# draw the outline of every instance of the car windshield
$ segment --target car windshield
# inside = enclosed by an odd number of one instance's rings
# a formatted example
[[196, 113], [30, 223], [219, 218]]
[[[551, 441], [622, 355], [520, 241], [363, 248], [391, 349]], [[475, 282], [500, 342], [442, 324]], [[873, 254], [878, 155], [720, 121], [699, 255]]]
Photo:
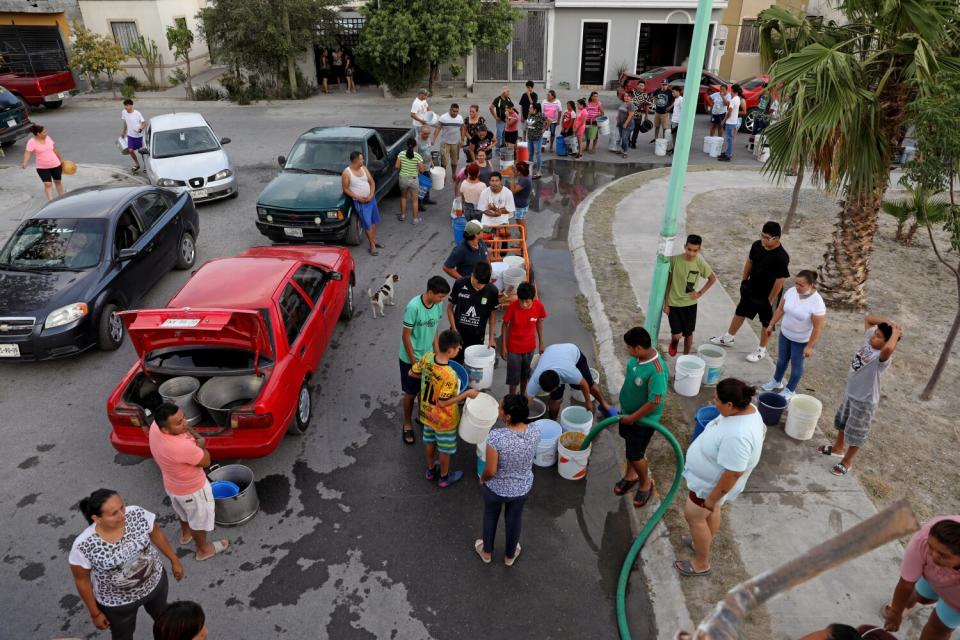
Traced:
[[644, 80], [649, 80], [655, 78], [665, 72], [666, 70], [665, 68], [659, 67], [647, 71], [639, 75], [639, 79]]
[[763, 81], [759, 78], [755, 77], [751, 77], [742, 81], [738, 83], [743, 91], [753, 90], [759, 88], [763, 85]]
[[205, 126], [199, 126], [173, 130], [154, 132], [153, 136], [151, 153], [154, 158], [167, 158], [215, 151], [220, 148], [220, 144], [211, 129]]
[[98, 264], [102, 253], [107, 224], [105, 219], [34, 219], [24, 222], [0, 251], [0, 268], [50, 270], [88, 269]]
[[[207, 372], [211, 374], [234, 372], [245, 372], [254, 370], [254, 352], [242, 349], [200, 346], [188, 346], [156, 350], [146, 355], [145, 362], [150, 369], [167, 371], [176, 370], [195, 372]], [[257, 363], [260, 368], [272, 365], [272, 359], [261, 354]]]
[[299, 140], [292, 150], [284, 166], [285, 171], [313, 173], [326, 173], [340, 175], [346, 166], [350, 165], [350, 155], [352, 151], [357, 150], [355, 145], [346, 142]]

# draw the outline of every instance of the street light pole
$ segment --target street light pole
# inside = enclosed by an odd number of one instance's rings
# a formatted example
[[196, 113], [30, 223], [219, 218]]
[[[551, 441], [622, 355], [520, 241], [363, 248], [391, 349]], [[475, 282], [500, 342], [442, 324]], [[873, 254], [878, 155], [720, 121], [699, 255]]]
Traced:
[[703, 67], [713, 0], [698, 0], [694, 29], [687, 67], [683, 105], [677, 138], [674, 142], [674, 151], [667, 196], [656, 261], [653, 272], [653, 279], [646, 311], [645, 327], [656, 344], [658, 338], [669, 271], [669, 257], [680, 249], [676, 244], [677, 218], [685, 182], [697, 104], [699, 100], [699, 87]]

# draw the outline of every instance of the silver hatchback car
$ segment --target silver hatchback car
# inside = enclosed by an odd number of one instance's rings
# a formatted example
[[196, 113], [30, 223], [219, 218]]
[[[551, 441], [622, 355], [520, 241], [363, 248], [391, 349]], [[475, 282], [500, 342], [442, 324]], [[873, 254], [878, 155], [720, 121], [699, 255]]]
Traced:
[[237, 183], [232, 164], [222, 146], [230, 142], [230, 138], [218, 138], [200, 113], [176, 113], [152, 117], [145, 133], [145, 145], [141, 150], [148, 179], [151, 184], [180, 192], [188, 191], [195, 202], [200, 202], [238, 196]]

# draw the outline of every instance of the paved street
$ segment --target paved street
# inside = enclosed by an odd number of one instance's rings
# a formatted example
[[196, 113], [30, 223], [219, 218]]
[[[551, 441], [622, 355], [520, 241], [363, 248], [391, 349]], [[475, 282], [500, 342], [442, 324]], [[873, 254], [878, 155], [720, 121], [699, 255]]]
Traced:
[[[257, 477], [262, 512], [237, 529], [217, 529], [233, 543], [225, 555], [200, 564], [183, 548], [185, 579], [171, 585], [171, 599], [193, 599], [204, 605], [213, 638], [462, 638], [479, 636], [543, 638], [612, 637], [615, 624], [613, 596], [621, 560], [632, 539], [624, 502], [609, 491], [619, 473], [614, 436], [607, 432], [595, 442], [588, 478], [580, 484], [561, 480], [554, 469], [537, 469], [534, 491], [525, 513], [523, 558], [513, 567], [481, 564], [471, 548], [480, 528], [482, 502], [472, 477], [443, 492], [422, 479], [422, 449], [401, 445], [396, 357], [403, 303], [423, 290], [427, 276], [438, 273], [452, 241], [448, 213], [452, 192], [448, 185], [420, 228], [396, 222], [397, 196], [380, 203], [384, 219], [379, 236], [386, 247], [376, 259], [356, 249], [358, 292], [379, 284], [387, 273], [399, 273], [398, 306], [376, 321], [361, 301], [354, 321], [338, 328], [317, 377], [314, 419], [305, 437], [288, 437], [270, 457], [249, 462]], [[128, 343], [115, 353], [91, 352], [69, 360], [0, 367], [0, 434], [4, 441], [0, 488], [5, 520], [0, 536], [3, 638], [97, 637], [74, 588], [66, 558], [72, 539], [86, 526], [75, 506], [80, 497], [101, 486], [118, 489], [126, 502], [157, 512], [172, 543], [178, 530], [153, 461], [117, 454], [109, 443], [105, 399], [135, 356]], [[199, 260], [228, 255], [265, 242], [252, 223], [256, 196], [275, 173], [276, 160], [307, 127], [330, 124], [404, 125], [409, 121], [400, 102], [383, 102], [355, 117], [342, 101], [335, 110], [313, 100], [289, 106], [246, 107], [197, 103], [218, 134], [234, 140], [226, 149], [238, 168], [240, 198], [200, 207]], [[550, 161], [530, 208], [531, 253], [550, 318], [544, 325], [548, 341], [573, 341], [590, 353], [591, 337], [578, 320], [573, 271], [566, 240], [570, 214], [590, 191], [642, 166]], [[35, 112], [66, 158], [83, 163], [127, 165], [112, 144], [120, 129], [118, 106], [78, 102], [56, 112]], [[635, 573], [629, 604], [635, 639], [655, 636], [641, 577]], [[173, 271], [148, 296], [141, 306], [163, 306], [190, 274]], [[454, 464], [465, 470], [475, 469], [474, 448], [461, 442]], [[28, 212], [4, 205], [2, 230]], [[22, 141], [0, 160], [0, 167], [19, 163]], [[141, 612], [138, 638], [149, 637], [147, 615]], [[172, 109], [139, 105], [147, 118]], [[496, 373], [494, 393], [503, 394], [504, 367]], [[596, 158], [614, 157], [601, 148]]]

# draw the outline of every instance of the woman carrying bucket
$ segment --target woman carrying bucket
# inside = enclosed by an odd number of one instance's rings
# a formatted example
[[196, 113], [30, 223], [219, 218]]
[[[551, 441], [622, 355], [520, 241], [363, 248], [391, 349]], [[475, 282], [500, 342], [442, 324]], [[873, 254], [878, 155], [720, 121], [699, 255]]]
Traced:
[[[817, 273], [810, 270], [802, 270], [796, 275], [795, 286], [786, 291], [770, 323], [764, 330], [769, 340], [773, 327], [782, 319], [779, 336], [777, 361], [774, 377], [761, 387], [764, 391], [779, 391], [788, 400], [795, 394], [803, 373], [805, 359], [810, 357], [825, 323], [826, 313], [825, 303], [816, 289]], [[791, 368], [791, 374], [785, 389], [783, 379], [788, 364]]]
[[694, 552], [693, 560], [677, 560], [673, 565], [683, 576], [704, 576], [710, 573], [710, 545], [720, 526], [721, 506], [732, 501], [742, 492], [751, 473], [759, 461], [766, 429], [756, 407], [750, 403], [757, 389], [737, 379], [727, 378], [718, 382], [714, 402], [720, 413], [689, 446], [684, 474], [689, 492], [684, 508], [684, 516], [690, 528], [690, 535], [681, 537], [682, 544]]
[[523, 506], [533, 486], [533, 462], [540, 439], [540, 429], [536, 424], [528, 425], [529, 406], [526, 398], [518, 394], [507, 394], [500, 405], [500, 417], [507, 427], [492, 430], [487, 438], [485, 467], [480, 480], [484, 502], [483, 537], [475, 541], [474, 549], [485, 564], [492, 561], [494, 542], [501, 511], [505, 511], [506, 538], [504, 564], [509, 567], [513, 565], [522, 550], [519, 541], [521, 529]]

